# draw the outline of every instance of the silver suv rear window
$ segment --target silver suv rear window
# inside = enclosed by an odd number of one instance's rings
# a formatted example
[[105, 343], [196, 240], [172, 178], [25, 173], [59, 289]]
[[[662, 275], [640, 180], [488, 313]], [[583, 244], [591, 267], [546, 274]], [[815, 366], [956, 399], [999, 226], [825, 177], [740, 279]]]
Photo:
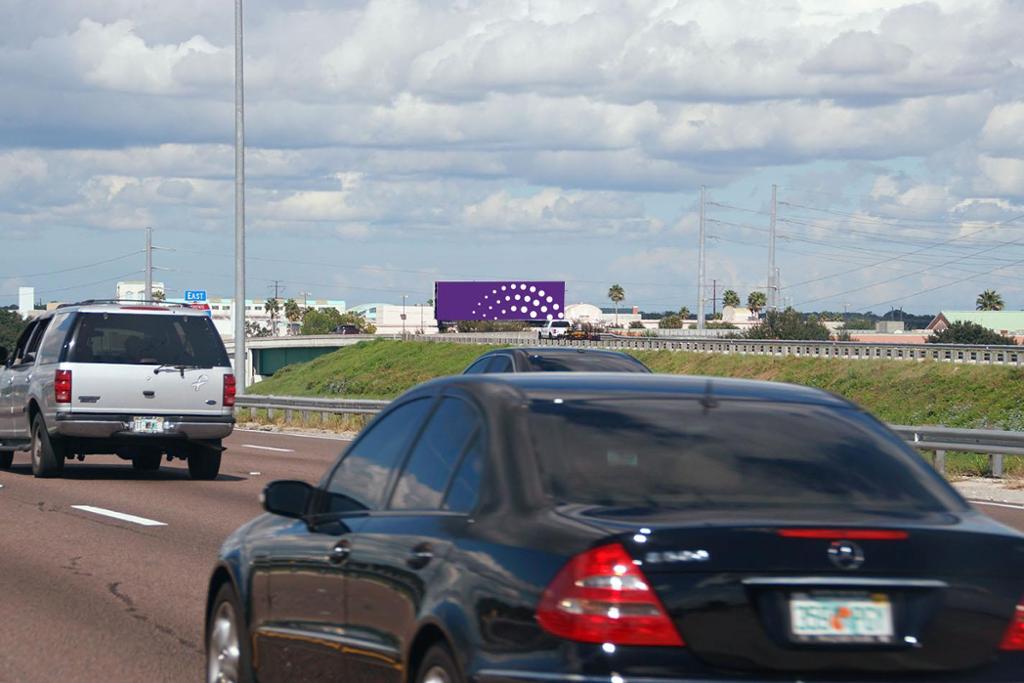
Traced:
[[229, 361], [222, 342], [211, 320], [206, 316], [162, 314], [85, 313], [80, 315], [68, 361], [78, 363], [96, 363], [130, 365], [180, 365], [205, 368], [229, 366]]

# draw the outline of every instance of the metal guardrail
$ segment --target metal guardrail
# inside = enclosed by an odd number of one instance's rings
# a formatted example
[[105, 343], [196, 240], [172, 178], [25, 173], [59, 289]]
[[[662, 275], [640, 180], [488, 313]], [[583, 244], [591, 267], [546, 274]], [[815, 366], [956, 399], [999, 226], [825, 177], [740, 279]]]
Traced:
[[[1024, 432], [983, 429], [966, 429], [935, 426], [916, 426], [888, 425], [891, 429], [904, 439], [908, 444], [920, 450], [935, 451], [935, 466], [940, 472], [945, 472], [945, 454], [950, 451], [960, 451], [986, 454], [990, 456], [990, 469], [993, 477], [1002, 477], [1004, 470], [1003, 455], [1024, 455]], [[248, 410], [253, 417], [258, 410], [282, 411], [290, 422], [298, 412], [303, 422], [308, 422], [311, 415], [316, 412], [322, 416], [344, 414], [373, 415], [380, 411], [390, 403], [386, 400], [339, 399], [251, 395], [243, 395], [236, 398], [236, 410]]]
[[861, 360], [895, 360], [930, 361], [966, 364], [1024, 366], [1024, 346], [986, 346], [935, 344], [915, 344], [821, 341], [788, 341], [772, 340], [618, 337], [596, 341], [573, 341], [558, 339], [540, 339], [534, 333], [474, 333], [407, 336], [412, 340], [425, 342], [525, 346], [544, 346], [611, 349], [616, 350], [661, 350], [740, 355]]

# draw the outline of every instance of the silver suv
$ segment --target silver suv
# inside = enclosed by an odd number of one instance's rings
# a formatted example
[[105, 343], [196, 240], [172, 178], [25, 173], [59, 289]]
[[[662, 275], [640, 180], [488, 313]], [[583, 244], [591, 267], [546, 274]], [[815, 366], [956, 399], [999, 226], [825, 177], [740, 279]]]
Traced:
[[234, 423], [235, 381], [225, 348], [210, 318], [203, 312], [183, 306], [131, 303], [83, 302], [40, 315], [27, 326], [10, 354], [0, 349], [0, 468], [10, 468], [15, 451], [30, 451], [33, 475], [40, 477], [60, 475], [66, 460], [91, 454], [116, 454], [141, 471], [158, 470], [163, 457], [186, 459], [192, 479], [215, 479], [220, 469], [223, 438], [231, 433]]

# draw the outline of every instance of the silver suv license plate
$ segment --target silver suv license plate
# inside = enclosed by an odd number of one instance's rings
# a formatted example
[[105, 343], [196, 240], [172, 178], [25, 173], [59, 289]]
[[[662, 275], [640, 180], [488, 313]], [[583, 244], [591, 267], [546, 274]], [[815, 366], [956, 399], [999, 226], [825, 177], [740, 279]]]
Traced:
[[151, 434], [164, 432], [164, 417], [135, 417], [133, 419], [131, 432]]

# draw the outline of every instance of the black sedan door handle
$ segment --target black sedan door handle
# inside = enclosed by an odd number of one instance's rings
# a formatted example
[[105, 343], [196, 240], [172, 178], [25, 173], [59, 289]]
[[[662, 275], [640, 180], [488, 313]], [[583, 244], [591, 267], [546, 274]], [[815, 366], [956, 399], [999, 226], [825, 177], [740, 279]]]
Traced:
[[427, 542], [414, 547], [407, 559], [407, 564], [414, 569], [421, 569], [428, 565], [434, 556], [431, 546]]
[[331, 564], [340, 564], [347, 560], [351, 552], [349, 541], [341, 540], [331, 550], [328, 557]]

